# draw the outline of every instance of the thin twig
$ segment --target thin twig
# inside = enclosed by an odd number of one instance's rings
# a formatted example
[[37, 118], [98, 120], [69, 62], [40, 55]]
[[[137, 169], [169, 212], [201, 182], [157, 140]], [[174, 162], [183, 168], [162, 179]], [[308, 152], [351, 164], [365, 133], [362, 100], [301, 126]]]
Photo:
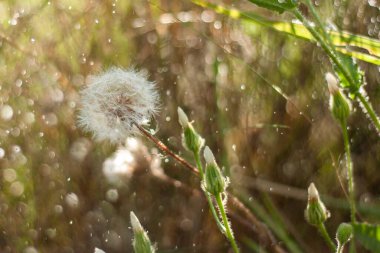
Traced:
[[150, 140], [155, 143], [160, 150], [166, 153], [183, 165], [189, 169], [192, 173], [198, 176], [199, 174], [199, 170], [189, 163], [184, 159], [170, 150], [166, 145], [156, 138], [145, 129], [139, 125], [137, 124], [134, 125], [140, 130], [140, 132], [144, 135]]

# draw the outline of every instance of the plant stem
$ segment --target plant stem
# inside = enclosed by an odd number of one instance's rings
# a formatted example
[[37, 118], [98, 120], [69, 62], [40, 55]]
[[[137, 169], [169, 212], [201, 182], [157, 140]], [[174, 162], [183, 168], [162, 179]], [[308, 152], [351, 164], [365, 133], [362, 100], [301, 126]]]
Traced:
[[195, 158], [196, 163], [200, 176], [201, 182], [204, 178], [204, 173], [203, 168], [200, 157], [199, 153], [195, 152], [193, 152], [194, 160]]
[[343, 64], [336, 53], [335, 49], [330, 46], [323, 38], [315, 28], [315, 27], [310, 24], [308, 20], [304, 17], [300, 10], [296, 8], [291, 12], [297, 17], [295, 18], [299, 19], [313, 36], [315, 39], [320, 45], [328, 55], [333, 62], [352, 86], [355, 86], [355, 82], [350, 74], [344, 66]]
[[348, 133], [347, 128], [347, 124], [344, 120], [344, 122], [341, 122], [341, 126], [343, 134], [344, 144], [346, 155], [347, 166], [348, 174], [348, 184], [349, 198], [351, 213], [351, 220], [354, 224], [356, 221], [356, 208], [355, 201], [354, 184], [353, 165], [351, 157], [350, 146]]
[[336, 253], [343, 253], [344, 245], [341, 245], [339, 242], [336, 249]]
[[373, 123], [377, 129], [377, 130], [380, 134], [380, 121], [373, 108], [367, 99], [362, 93], [358, 92], [359, 93], [355, 94], [358, 98], [360, 102], [363, 106], [364, 108], [367, 112], [369, 116], [372, 120]]
[[[264, 240], [269, 243], [270, 247], [272, 248], [274, 252], [279, 253], [283, 253], [285, 252], [276, 240], [269, 229], [256, 218], [253, 214], [251, 210], [247, 208], [246, 204], [244, 204], [239, 194], [231, 192], [226, 192], [232, 204], [243, 213], [244, 213], [248, 220], [253, 223], [254, 231], [261, 235]], [[142, 127], [136, 124], [135, 125], [141, 132], [145, 136], [157, 146], [160, 150], [169, 155], [190, 170], [194, 175], [199, 176], [199, 170], [181, 157], [177, 155], [172, 151], [163, 143]]]
[[145, 136], [150, 140], [157, 145], [158, 148], [166, 153], [183, 165], [189, 169], [193, 174], [198, 175], [199, 173], [199, 171], [193, 166], [181, 157], [176, 154], [169, 149], [166, 145], [156, 138], [150, 133], [145, 129], [139, 125], [138, 124], [134, 124], [144, 136]]
[[234, 237], [231, 229], [230, 224], [227, 217], [224, 204], [223, 205], [222, 195], [220, 192], [219, 194], [215, 196], [216, 201], [218, 205], [220, 213], [221, 216], [224, 224], [225, 229], [226, 227], [226, 232], [225, 234], [228, 239], [230, 242], [234, 252], [237, 253], [239, 253], [240, 252]]
[[323, 35], [323, 36], [330, 44], [331, 46], [331, 41], [329, 36], [324, 28], [324, 25], [321, 20], [320, 17], [317, 12], [311, 0], [306, 0], [306, 3], [309, 8], [310, 9], [312, 14], [315, 19], [317, 24]]
[[[205, 195], [209, 206], [213, 216], [220, 231], [224, 234], [226, 233], [226, 230], [224, 226], [220, 220], [216, 211], [213, 203], [211, 197], [211, 195], [201, 187]], [[199, 153], [195, 152], [193, 152], [194, 158], [196, 162], [200, 176], [201, 182], [201, 184], [204, 178], [204, 173]]]
[[[347, 164], [348, 176], [348, 183], [349, 199], [351, 214], [351, 222], [354, 223], [356, 222], [356, 208], [355, 199], [354, 182], [354, 178], [353, 165], [351, 157], [350, 145], [348, 132], [347, 128], [347, 124], [346, 122], [342, 122], [341, 126], [343, 134], [344, 143], [346, 155]], [[356, 241], [352, 240], [350, 246], [350, 252], [356, 252], [355, 247], [355, 242]]]
[[327, 244], [328, 244], [329, 248], [334, 252], [336, 251], [336, 247], [334, 243], [328, 233], [326, 229], [324, 224], [322, 223], [320, 223], [317, 227], [317, 228]]
[[[292, 12], [296, 17], [299, 21], [301, 21], [308, 30], [313, 36], [323, 49], [328, 55], [335, 65], [342, 73], [352, 87], [356, 86], [355, 80], [354, 80], [349, 72], [345, 67], [337, 54], [333, 45], [329, 45], [323, 38], [315, 28], [315, 27], [310, 24], [308, 20], [304, 17], [300, 10], [296, 8]], [[380, 122], [378, 116], [369, 102], [359, 91], [355, 94], [359, 100], [362, 104], [369, 115], [378, 132], [380, 133]]]

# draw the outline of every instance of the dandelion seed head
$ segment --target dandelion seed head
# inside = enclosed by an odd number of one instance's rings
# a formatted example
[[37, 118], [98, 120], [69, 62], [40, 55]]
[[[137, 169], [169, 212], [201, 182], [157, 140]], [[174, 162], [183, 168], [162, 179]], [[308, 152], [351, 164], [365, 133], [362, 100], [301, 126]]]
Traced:
[[81, 91], [81, 108], [78, 123], [85, 131], [92, 132], [94, 137], [98, 141], [108, 140], [112, 143], [121, 143], [125, 141], [126, 137], [136, 135], [138, 131], [134, 124], [143, 126], [148, 124], [149, 120], [157, 113], [159, 100], [159, 96], [154, 82], [148, 81], [146, 75], [133, 69], [123, 69], [114, 67], [104, 72], [90, 78], [88, 86]]

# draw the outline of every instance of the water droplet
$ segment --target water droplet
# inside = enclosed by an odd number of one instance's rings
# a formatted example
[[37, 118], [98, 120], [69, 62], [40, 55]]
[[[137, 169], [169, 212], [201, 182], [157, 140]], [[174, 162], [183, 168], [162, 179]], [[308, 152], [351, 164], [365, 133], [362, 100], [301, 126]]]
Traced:
[[3, 170], [3, 176], [4, 180], [8, 182], [12, 182], [16, 180], [17, 178], [17, 174], [15, 170], [10, 168]]
[[38, 250], [32, 246], [28, 246], [28, 247], [24, 249], [22, 253], [38, 253]]
[[54, 208], [54, 212], [57, 214], [61, 214], [63, 211], [63, 207], [60, 205], [55, 205]]
[[9, 190], [11, 194], [12, 195], [16, 197], [20, 197], [24, 192], [24, 186], [21, 182], [17, 181], [13, 182], [10, 186]]
[[4, 120], [6, 121], [10, 120], [13, 116], [13, 112], [14, 114], [12, 107], [8, 105], [3, 105], [0, 110], [0, 117]]
[[2, 159], [5, 155], [5, 150], [2, 148], [0, 148], [0, 159]]
[[18, 21], [17, 22], [17, 18], [13, 18], [9, 20], [8, 23], [13, 26], [17, 25]]
[[118, 200], [119, 196], [117, 189], [109, 189], [106, 193], [106, 197], [107, 201], [114, 203], [115, 202]]
[[79, 200], [78, 196], [74, 193], [68, 193], [65, 197], [65, 201], [68, 206], [72, 208], [77, 208], [79, 205]]
[[23, 83], [24, 82], [20, 79], [17, 79], [15, 82], [16, 87], [21, 87]]

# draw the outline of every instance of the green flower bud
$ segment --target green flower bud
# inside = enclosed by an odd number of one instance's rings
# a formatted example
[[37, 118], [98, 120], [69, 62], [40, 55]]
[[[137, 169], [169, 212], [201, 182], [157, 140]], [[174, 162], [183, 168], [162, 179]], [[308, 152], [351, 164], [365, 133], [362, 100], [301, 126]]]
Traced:
[[349, 116], [351, 109], [351, 105], [349, 101], [345, 96], [340, 90], [338, 86], [338, 81], [334, 76], [333, 74], [329, 73], [327, 73], [325, 77], [328, 84], [328, 88], [330, 93], [330, 109], [335, 119], [342, 123], [346, 122], [346, 121]]
[[312, 225], [317, 226], [325, 222], [330, 215], [322, 201], [320, 199], [319, 194], [314, 184], [315, 183], [311, 183], [308, 189], [308, 202], [307, 207], [305, 211], [305, 217], [308, 223]]
[[190, 122], [189, 122], [187, 117], [183, 110], [179, 107], [178, 108], [178, 114], [179, 122], [181, 125], [183, 129], [182, 141], [185, 148], [195, 153], [199, 153], [204, 144], [204, 140], [195, 130]]
[[211, 194], [215, 196], [225, 191], [228, 185], [228, 179], [224, 177], [222, 173], [215, 160], [214, 156], [212, 152], [209, 148], [210, 147], [206, 146], [204, 152], [204, 157], [206, 161], [206, 165], [205, 178], [203, 184], [205, 189]]
[[345, 244], [352, 238], [353, 232], [353, 228], [351, 224], [347, 223], [341, 223], [338, 228], [337, 231], [336, 235], [336, 239], [339, 245], [343, 246]]
[[134, 252], [137, 253], [155, 253], [155, 248], [153, 247], [151, 242], [147, 234], [144, 230], [135, 214], [132, 211], [130, 214], [131, 223], [134, 234], [133, 244]]

